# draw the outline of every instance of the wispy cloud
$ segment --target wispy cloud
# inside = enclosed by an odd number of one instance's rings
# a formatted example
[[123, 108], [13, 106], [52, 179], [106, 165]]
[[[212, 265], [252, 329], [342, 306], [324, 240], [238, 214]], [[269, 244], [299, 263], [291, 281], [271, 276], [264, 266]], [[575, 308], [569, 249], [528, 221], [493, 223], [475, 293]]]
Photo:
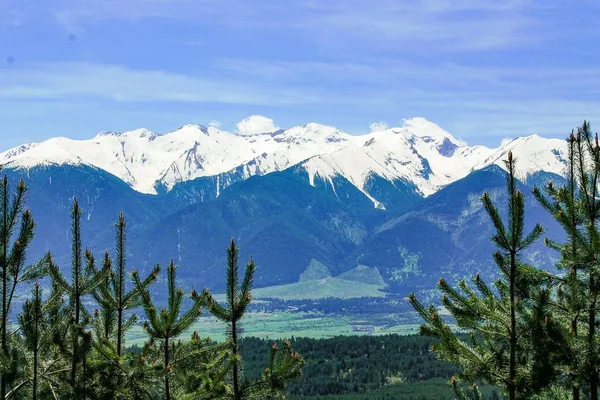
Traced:
[[[169, 19], [226, 25], [231, 29], [248, 29], [263, 30], [268, 29], [295, 30], [314, 39], [321, 46], [345, 48], [352, 41], [369, 42], [372, 46], [417, 51], [420, 44], [427, 43], [438, 51], [468, 51], [524, 45], [538, 39], [534, 31], [537, 21], [532, 10], [538, 7], [527, 1], [488, 1], [458, 0], [454, 1], [424, 0], [366, 2], [362, 0], [339, 0], [334, 2], [309, 0], [289, 2], [226, 0], [127, 0], [57, 0], [30, 7], [29, 18], [52, 18], [70, 31], [82, 31], [100, 21], [159, 19]], [[18, 7], [7, 7], [15, 13]], [[19, 4], [18, 10], [23, 10], [24, 6]]]
[[4, 68], [0, 76], [0, 100], [10, 100], [71, 99], [79, 97], [88, 98], [103, 98], [118, 102], [198, 102], [264, 105], [296, 104], [315, 101], [315, 97], [307, 93], [303, 93], [287, 88], [276, 88], [257, 85], [250, 81], [243, 81], [230, 78], [204, 78], [153, 70], [136, 70], [117, 65], [81, 63], [48, 63], [15, 68]]
[[67, 29], [74, 31], [84, 31], [89, 27], [103, 21], [138, 21], [146, 19], [163, 20], [198, 21], [209, 21], [229, 24], [235, 22], [242, 25], [258, 24], [257, 20], [261, 15], [265, 15], [264, 11], [272, 8], [271, 2], [264, 0], [258, 0], [249, 7], [246, 2], [239, 0], [129, 0], [125, 1], [115, 0], [55, 0], [41, 3], [33, 0], [24, 0], [14, 4], [0, 4], [0, 10], [21, 16], [21, 20], [38, 20], [42, 18], [53, 19]]
[[417, 52], [423, 43], [428, 44], [426, 51], [470, 51], [500, 48], [523, 45], [537, 39], [530, 28], [535, 27], [536, 21], [528, 12], [529, 8], [526, 2], [508, 2], [503, 6], [499, 6], [497, 2], [460, 0], [452, 2], [430, 1], [412, 1], [402, 2], [384, 1], [375, 3], [356, 0], [347, 0], [338, 2], [315, 2], [311, 4], [311, 12], [308, 17], [298, 22], [298, 26], [303, 27], [324, 42], [338, 41], [344, 38], [347, 43], [352, 43], [352, 39], [367, 41], [373, 46], [399, 49]]
[[269, 60], [220, 59], [215, 62], [215, 68], [233, 73], [240, 78], [258, 82], [268, 82], [274, 85], [304, 87], [321, 86], [323, 82], [336, 85], [336, 91], [344, 92], [344, 84], [362, 95], [364, 91], [381, 94], [388, 90], [397, 92], [401, 90], [403, 96], [417, 96], [433, 100], [438, 99], [442, 101], [458, 97], [470, 98], [481, 96], [492, 98], [505, 97], [525, 99], [561, 99], [576, 93], [578, 98], [586, 97], [595, 98], [600, 84], [600, 66], [530, 68], [519, 66], [497, 66], [486, 64], [474, 65], [451, 63], [444, 61], [430, 61], [421, 63], [404, 61], [383, 61], [357, 63], [337, 62], [300, 62]]
[[[317, 0], [274, 1], [270, 0], [71, 0], [0, 2], [0, 35], [9, 39], [0, 50], [0, 129], [10, 126], [37, 133], [39, 126], [53, 127], [52, 134], [75, 130], [93, 123], [94, 129], [121, 129], [119, 125], [143, 124], [175, 127], [195, 117], [197, 122], [220, 120], [225, 128], [234, 130], [236, 122], [250, 114], [272, 115], [282, 127], [317, 120], [355, 133], [364, 132], [370, 122], [383, 119], [393, 126], [404, 118], [417, 115], [429, 118], [451, 132], [476, 144], [478, 136], [510, 137], [534, 132], [560, 134], [584, 118], [600, 120], [600, 69], [595, 48], [600, 32], [593, 19], [600, 6], [591, 0], [577, 2], [521, 0], [409, 0], [405, 1]], [[81, 111], [71, 117], [67, 107]], [[97, 114], [98, 106], [107, 113], [100, 118]], [[78, 36], [76, 41], [67, 40], [70, 34]], [[13, 56], [11, 65], [3, 61]]]
[[[250, 111], [294, 106], [294, 114], [305, 122], [318, 119], [319, 111], [325, 109], [338, 116], [335, 121], [348, 121], [346, 127], [357, 121], [362, 127], [374, 115], [379, 115], [394, 123], [405, 117], [421, 115], [434, 120], [453, 133], [470, 140], [475, 136], [509, 136], [531, 133], [555, 133], [564, 131], [583, 118], [593, 119], [600, 118], [600, 103], [594, 94], [600, 85], [600, 69], [589, 67], [578, 69], [548, 68], [542, 71], [519, 68], [479, 67], [448, 64], [440, 66], [409, 63], [352, 64], [348, 63], [266, 61], [225, 59], [216, 62], [194, 75], [177, 74], [160, 71], [132, 69], [117, 65], [81, 63], [54, 63], [2, 68], [0, 72], [0, 101], [40, 104], [43, 100], [64, 103], [98, 99], [123, 104], [163, 104], [200, 103], [218, 105], [246, 105]], [[258, 120], [252, 118], [238, 130], [248, 133]], [[271, 119], [269, 127], [277, 128]], [[573, 92], [577, 93], [577, 98], [570, 97]]]

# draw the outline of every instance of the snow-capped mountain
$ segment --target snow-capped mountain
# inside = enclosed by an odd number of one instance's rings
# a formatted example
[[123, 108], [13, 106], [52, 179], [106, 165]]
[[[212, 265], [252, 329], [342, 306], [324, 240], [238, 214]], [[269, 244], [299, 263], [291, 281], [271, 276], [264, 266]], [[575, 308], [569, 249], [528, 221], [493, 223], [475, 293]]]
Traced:
[[0, 164], [14, 168], [28, 168], [40, 165], [87, 165], [96, 167], [117, 176], [139, 192], [155, 194], [157, 185], [172, 188], [176, 183], [201, 177], [218, 175], [243, 165], [252, 165], [246, 169], [248, 176], [282, 170], [313, 156], [338, 150], [350, 142], [352, 137], [335, 129], [316, 124], [309, 124], [303, 127], [297, 127], [282, 131], [249, 136], [241, 136], [214, 128], [195, 125], [186, 125], [172, 132], [162, 135], [143, 129], [122, 133], [104, 132], [89, 140], [75, 140], [64, 138], [54, 138], [44, 142], [25, 145], [0, 154]]
[[480, 169], [495, 164], [505, 169], [504, 160], [507, 159], [508, 153], [512, 151], [513, 155], [517, 161], [517, 174], [520, 179], [526, 180], [529, 175], [541, 171], [553, 173], [559, 175], [564, 175], [565, 169], [567, 164], [568, 152], [566, 140], [543, 138], [537, 135], [529, 135], [531, 136], [522, 137], [515, 139], [497, 149], [479, 163], [475, 165], [474, 169]]
[[[12, 184], [24, 177], [31, 193], [26, 204], [36, 219], [36, 238], [30, 256], [32, 261], [51, 251], [60, 265], [68, 265], [71, 253], [69, 209], [75, 196], [84, 212], [83, 235], [86, 245], [100, 253], [114, 248], [113, 220], [123, 211], [132, 230], [131, 264], [143, 269], [175, 258], [185, 278], [198, 285], [223, 285], [214, 272], [224, 265], [222, 246], [232, 237], [262, 264], [257, 279], [259, 286], [294, 283], [312, 261], [317, 259], [337, 275], [363, 264], [379, 270], [392, 291], [428, 289], [440, 274], [458, 279], [486, 269], [493, 249], [489, 240], [493, 229], [478, 199], [484, 191], [495, 193], [497, 204], [505, 204], [503, 162], [510, 150], [515, 154], [522, 192], [529, 193], [534, 186], [563, 172], [567, 152], [565, 141], [531, 136], [518, 138], [493, 149], [482, 146], [470, 146], [424, 118], [413, 118], [396, 128], [352, 136], [337, 129], [313, 123], [279, 131], [246, 136], [196, 125], [187, 125], [167, 134], [157, 134], [144, 129], [121, 133], [104, 132], [91, 139], [80, 141], [60, 138], [19, 146], [0, 154], [0, 164]], [[550, 238], [560, 238], [550, 216], [529, 196], [527, 220], [542, 223]]]
[[[244, 136], [210, 127], [187, 125], [169, 133], [159, 134], [143, 129], [122, 133], [104, 132], [89, 140], [75, 140], [64, 138], [54, 138], [41, 143], [26, 144], [0, 154], [0, 164], [10, 168], [29, 168], [41, 165], [84, 165], [99, 168], [121, 179], [138, 192], [155, 195], [158, 188], [172, 189], [177, 183], [190, 181], [202, 177], [211, 177], [231, 173], [242, 174], [236, 180], [283, 170], [296, 165], [306, 170], [312, 185], [316, 177], [327, 181], [336, 176], [344, 177], [372, 200], [375, 206], [380, 206], [378, 199], [371, 195], [365, 185], [369, 177], [377, 176], [391, 182], [398, 180], [411, 184], [423, 196], [428, 196], [475, 170], [494, 164], [502, 165], [507, 152], [512, 151], [521, 161], [519, 168], [523, 177], [538, 171], [561, 173], [566, 151], [563, 141], [532, 136], [517, 139], [495, 150], [482, 146], [469, 146], [435, 124], [422, 118], [413, 118], [405, 121], [403, 126], [361, 135], [349, 135], [335, 128], [314, 123], [275, 132]], [[216, 185], [217, 196], [221, 187]]]

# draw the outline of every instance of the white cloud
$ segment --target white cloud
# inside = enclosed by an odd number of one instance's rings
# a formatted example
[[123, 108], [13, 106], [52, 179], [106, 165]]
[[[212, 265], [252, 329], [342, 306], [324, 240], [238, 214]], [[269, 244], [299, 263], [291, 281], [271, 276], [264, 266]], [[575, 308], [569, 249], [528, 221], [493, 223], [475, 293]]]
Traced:
[[260, 115], [253, 115], [248, 117], [237, 123], [238, 133], [242, 135], [248, 135], [271, 132], [279, 130], [279, 127], [275, 125], [273, 120], [267, 117]]
[[382, 121], [378, 122], [374, 122], [370, 124], [370, 128], [371, 132], [380, 131], [382, 131], [388, 129], [388, 125], [386, 122]]
[[208, 123], [209, 127], [217, 128], [217, 129], [221, 127], [221, 122], [216, 120], [213, 120]]
[[514, 140], [514, 138], [506, 137], [507, 138], [503, 138], [500, 143], [500, 147], [503, 147], [510, 143], [510, 142]]

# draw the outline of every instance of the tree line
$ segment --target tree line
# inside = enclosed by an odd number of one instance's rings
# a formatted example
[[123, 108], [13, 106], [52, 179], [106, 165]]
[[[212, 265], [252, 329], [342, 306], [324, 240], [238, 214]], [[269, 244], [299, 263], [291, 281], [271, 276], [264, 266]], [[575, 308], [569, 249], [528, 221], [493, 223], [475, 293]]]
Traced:
[[[325, 339], [291, 338], [293, 346], [306, 360], [303, 370], [303, 375], [289, 384], [287, 392], [290, 399], [323, 400], [350, 400], [354, 399], [369, 400], [454, 400], [453, 392], [448, 383], [452, 376], [458, 374], [460, 369], [457, 365], [439, 358], [430, 350], [431, 346], [439, 343], [439, 339], [427, 336], [387, 334], [382, 335], [340, 336]], [[263, 350], [268, 340], [251, 337], [245, 337], [240, 345], [245, 361], [245, 372], [248, 377], [259, 377], [262, 371], [261, 366], [267, 362], [267, 355]], [[500, 389], [491, 385], [487, 385], [480, 387], [485, 400], [500, 400]]]
[[[81, 235], [81, 209], [75, 198], [71, 211], [71, 268], [59, 268], [50, 253], [31, 265], [27, 264], [27, 250], [34, 237], [35, 222], [30, 211], [25, 208], [26, 185], [21, 179], [14, 191], [5, 175], [0, 187], [0, 400], [11, 399], [263, 399], [282, 397], [289, 382], [301, 376], [304, 360], [292, 347], [291, 342], [274, 343], [266, 349], [266, 358], [260, 374], [250, 379], [244, 375], [244, 362], [239, 351], [240, 322], [252, 300], [251, 291], [256, 267], [252, 259], [246, 265], [245, 271], [239, 271], [238, 249], [233, 239], [227, 249], [226, 294], [224, 302], [218, 302], [209, 290], [184, 292], [177, 282], [177, 268], [172, 260], [166, 268], [166, 305], [156, 305], [150, 290], [162, 272], [157, 264], [147, 276], [135, 270], [128, 271], [126, 251], [127, 225], [122, 213], [115, 226], [116, 245], [113, 258], [107, 251], [99, 261], [90, 250], [83, 246]], [[195, 332], [188, 338], [181, 337], [205, 311], [226, 323], [228, 341], [215, 343]], [[147, 340], [139, 351], [126, 351], [125, 334], [140, 320], [133, 309], [143, 310], [142, 324]], [[25, 302], [15, 321], [10, 318], [18, 286], [33, 282], [30, 296]]]
[[[355, 394], [366, 394], [385, 386], [401, 383], [407, 385], [417, 382], [423, 382], [436, 378], [448, 379], [459, 370], [454, 364], [437, 359], [429, 349], [431, 345], [438, 342], [436, 339], [417, 335], [403, 336], [393, 334], [378, 336], [341, 336], [329, 339], [292, 338], [293, 345], [307, 360], [303, 370], [303, 375], [291, 383], [288, 388], [288, 394], [293, 397], [304, 398], [312, 398], [316, 396]], [[245, 372], [249, 377], [258, 377], [261, 373], [261, 365], [266, 362], [266, 354], [261, 350], [266, 344], [266, 340], [255, 338], [244, 338], [241, 349], [247, 362]]]
[[507, 399], [598, 399], [599, 350], [598, 341], [598, 297], [600, 290], [600, 150], [597, 134], [592, 136], [589, 124], [585, 122], [567, 138], [566, 183], [558, 185], [549, 180], [544, 187], [535, 187], [532, 194], [562, 227], [565, 239], [561, 242], [544, 239], [548, 248], [561, 254], [556, 273], [551, 273], [522, 262], [522, 253], [543, 235], [544, 229], [538, 224], [529, 233], [524, 230], [525, 217], [524, 195], [517, 187], [516, 169], [517, 161], [510, 152], [505, 162], [507, 173], [507, 214], [504, 219], [488, 193], [484, 193], [481, 201], [495, 229], [492, 241], [497, 249], [492, 256], [500, 274], [496, 281], [488, 283], [477, 273], [469, 283], [463, 280], [455, 288], [442, 278], [437, 284], [442, 294], [441, 305], [449, 312], [460, 331], [469, 334], [463, 339], [444, 320], [438, 308], [421, 304], [413, 293], [408, 300], [424, 320], [420, 330], [422, 334], [436, 337], [441, 341], [433, 347], [438, 356], [459, 366], [461, 371], [451, 382], [457, 399], [480, 399], [478, 384], [483, 382], [501, 387]]

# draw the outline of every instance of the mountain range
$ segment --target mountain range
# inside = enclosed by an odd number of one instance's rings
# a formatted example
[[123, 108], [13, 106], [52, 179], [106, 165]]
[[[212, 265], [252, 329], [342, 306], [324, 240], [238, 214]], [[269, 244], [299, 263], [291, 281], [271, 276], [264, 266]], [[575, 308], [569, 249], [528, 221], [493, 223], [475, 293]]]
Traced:
[[[560, 180], [566, 161], [566, 142], [534, 135], [515, 139], [497, 148], [470, 146], [424, 118], [411, 118], [400, 127], [353, 136], [334, 128], [314, 123], [273, 132], [244, 136], [210, 127], [189, 124], [169, 133], [159, 134], [143, 129], [122, 133], [104, 132], [87, 141], [55, 138], [39, 143], [28, 143], [0, 154], [0, 164], [12, 180], [24, 177], [30, 189], [28, 202], [38, 226], [31, 259], [51, 250], [61, 265], [69, 263], [69, 206], [76, 195], [84, 211], [84, 238], [94, 252], [112, 251], [114, 235], [112, 225], [120, 211], [124, 211], [130, 226], [129, 254], [131, 266], [147, 270], [155, 263], [166, 264], [171, 256], [180, 266], [181, 276], [199, 286], [223, 287], [224, 250], [230, 237], [238, 239], [244, 258], [252, 255], [258, 264], [257, 286], [269, 286], [294, 283], [316, 261], [334, 275], [354, 276], [346, 273], [360, 267], [379, 272], [388, 291], [428, 290], [440, 275], [455, 280], [479, 271], [491, 272], [491, 227], [478, 199], [485, 190], [501, 203], [504, 183], [503, 161], [510, 150], [516, 158], [521, 184], [525, 192], [548, 179]], [[543, 222], [549, 236], [560, 236], [558, 228], [529, 195], [528, 222]], [[539, 245], [528, 253], [529, 261], [552, 266], [554, 256]]]

